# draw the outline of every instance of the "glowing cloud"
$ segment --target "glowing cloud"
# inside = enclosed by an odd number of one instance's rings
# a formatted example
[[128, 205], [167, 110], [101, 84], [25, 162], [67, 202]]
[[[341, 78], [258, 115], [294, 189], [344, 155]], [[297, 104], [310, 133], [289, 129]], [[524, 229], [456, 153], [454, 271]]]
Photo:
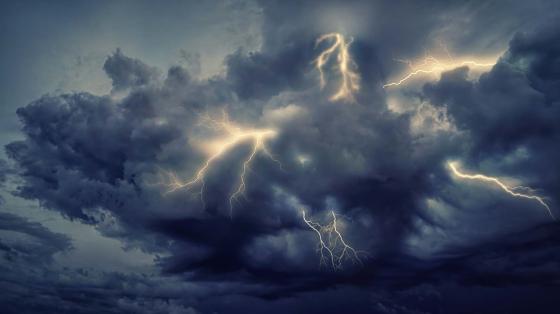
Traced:
[[337, 215], [331, 210], [332, 220], [328, 225], [323, 225], [312, 221], [306, 217], [306, 212], [302, 208], [302, 216], [304, 221], [309, 228], [317, 234], [318, 242], [318, 247], [317, 249], [320, 254], [320, 266], [331, 266], [333, 270], [339, 270], [343, 268], [343, 263], [346, 259], [356, 263], [363, 264], [359, 254], [366, 254], [366, 252], [356, 250], [345, 241], [342, 234], [339, 229], [337, 223]]
[[529, 199], [537, 201], [540, 204], [547, 210], [552, 219], [556, 220], [549, 206], [543, 199], [543, 198], [535, 195], [518, 192], [519, 190], [526, 191], [533, 194], [534, 190], [530, 188], [522, 186], [510, 187], [495, 177], [492, 177], [481, 174], [467, 174], [460, 171], [457, 167], [458, 162], [449, 162], [448, 165], [453, 173], [455, 175], [462, 179], [473, 180], [491, 183], [496, 185], [511, 196], [521, 198]]
[[316, 67], [320, 75], [320, 84], [321, 88], [325, 88], [326, 82], [323, 69], [332, 55], [336, 54], [337, 67], [341, 77], [340, 85], [335, 93], [329, 99], [332, 101], [337, 101], [341, 100], [351, 102], [355, 101], [353, 93], [359, 91], [360, 87], [359, 82], [359, 74], [354, 71], [356, 65], [348, 51], [349, 46], [352, 41], [346, 41], [343, 35], [336, 33], [329, 33], [318, 38], [316, 42], [316, 46], [325, 41], [330, 40], [332, 41], [332, 45], [323, 51], [314, 61]]
[[205, 115], [201, 121], [205, 126], [220, 132], [224, 133], [224, 137], [216, 141], [209, 141], [211, 150], [209, 156], [193, 177], [185, 181], [181, 180], [175, 173], [171, 172], [166, 173], [168, 179], [166, 185], [168, 189], [167, 193], [173, 192], [182, 189], [190, 190], [196, 186], [200, 187], [199, 193], [204, 204], [204, 197], [205, 179], [209, 170], [218, 159], [222, 157], [235, 147], [239, 145], [247, 142], [251, 143], [251, 150], [249, 154], [243, 161], [237, 184], [229, 198], [230, 210], [233, 211], [233, 202], [243, 195], [245, 191], [247, 182], [247, 173], [256, 155], [260, 152], [275, 162], [279, 163], [268, 150], [266, 146], [266, 142], [277, 135], [277, 131], [273, 129], [253, 129], [243, 128], [231, 122], [226, 112], [223, 111], [222, 119], [217, 120]]
[[431, 74], [438, 75], [445, 71], [453, 70], [453, 69], [464, 66], [475, 67], [491, 67], [495, 65], [495, 61], [492, 62], [474, 59], [470, 60], [456, 61], [449, 57], [450, 61], [446, 62], [440, 60], [432, 56], [426, 56], [424, 59], [417, 63], [407, 60], [395, 60], [408, 64], [410, 71], [405, 74], [404, 76], [397, 80], [383, 85], [383, 88], [402, 85], [417, 76], [425, 74]]

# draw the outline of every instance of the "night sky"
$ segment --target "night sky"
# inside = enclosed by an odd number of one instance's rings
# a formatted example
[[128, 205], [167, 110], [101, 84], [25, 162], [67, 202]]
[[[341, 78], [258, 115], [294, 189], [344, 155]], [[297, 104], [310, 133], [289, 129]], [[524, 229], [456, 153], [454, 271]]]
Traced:
[[3, 1], [0, 5], [0, 255], [0, 313], [146, 313], [201, 314], [224, 313], [345, 313], [352, 314], [557, 313], [560, 290], [560, 2], [552, 0], [512, 1]]

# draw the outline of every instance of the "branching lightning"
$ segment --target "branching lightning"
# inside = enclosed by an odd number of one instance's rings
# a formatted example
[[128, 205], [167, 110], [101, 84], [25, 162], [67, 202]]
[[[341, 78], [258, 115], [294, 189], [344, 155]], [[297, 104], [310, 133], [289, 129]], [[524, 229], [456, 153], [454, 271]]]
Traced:
[[218, 120], [212, 118], [207, 115], [201, 121], [208, 127], [225, 134], [224, 138], [213, 142], [212, 151], [202, 166], [198, 169], [193, 177], [185, 181], [181, 180], [175, 173], [171, 172], [166, 173], [168, 179], [166, 185], [168, 187], [167, 194], [182, 189], [190, 190], [196, 186], [200, 187], [199, 193], [202, 201], [204, 204], [204, 199], [205, 179], [208, 172], [216, 161], [236, 146], [247, 142], [251, 143], [251, 150], [248, 156], [243, 161], [237, 184], [229, 198], [230, 210], [233, 211], [233, 204], [240, 196], [244, 195], [247, 182], [247, 174], [253, 161], [258, 153], [261, 153], [268, 157], [276, 163], [281, 164], [272, 155], [266, 147], [266, 142], [277, 135], [277, 131], [273, 129], [249, 129], [243, 128], [231, 122], [226, 112], [223, 111], [222, 119]]
[[337, 221], [337, 215], [331, 210], [332, 220], [328, 225], [322, 225], [311, 220], [306, 217], [306, 212], [302, 208], [302, 216], [304, 221], [310, 229], [316, 233], [319, 242], [317, 249], [320, 255], [320, 266], [331, 266], [333, 270], [339, 270], [343, 268], [343, 264], [345, 260], [350, 260], [355, 263], [363, 264], [359, 254], [366, 254], [366, 252], [356, 250], [345, 241], [343, 236], [339, 229]]
[[[556, 218], [552, 212], [549, 206], [542, 197], [537, 196], [533, 194], [534, 190], [528, 187], [520, 186], [510, 187], [495, 177], [492, 177], [481, 174], [467, 174], [460, 171], [457, 167], [457, 162], [449, 162], [448, 164], [454, 175], [464, 179], [481, 181], [486, 182], [492, 183], [500, 187], [504, 191], [514, 197], [529, 199], [537, 201], [540, 204], [545, 208], [552, 219], [556, 220]], [[521, 191], [525, 191], [528, 193], [517, 192], [521, 190]]]
[[360, 87], [359, 80], [359, 74], [355, 72], [356, 64], [352, 59], [348, 49], [352, 41], [346, 41], [343, 35], [336, 33], [331, 33], [320, 36], [317, 40], [316, 46], [325, 41], [332, 40], [332, 45], [323, 51], [314, 61], [316, 67], [320, 75], [320, 84], [321, 88], [325, 88], [326, 82], [323, 69], [326, 64], [332, 55], [336, 54], [337, 67], [341, 77], [341, 81], [337, 91], [329, 99], [332, 101], [336, 101], [341, 100], [350, 102], [354, 101], [354, 97], [353, 93], [359, 91]]
[[[416, 76], [424, 74], [439, 74], [445, 71], [453, 70], [453, 69], [464, 66], [477, 67], [490, 67], [495, 65], [495, 62], [486, 62], [478, 60], [472, 60], [456, 61], [451, 58], [449, 62], [444, 62], [432, 56], [427, 56], [420, 62], [414, 65], [414, 62], [407, 60], [396, 60], [396, 61], [408, 64], [410, 71], [404, 75], [401, 79], [383, 85], [383, 88], [402, 85]], [[445, 49], [448, 55], [450, 53]]]

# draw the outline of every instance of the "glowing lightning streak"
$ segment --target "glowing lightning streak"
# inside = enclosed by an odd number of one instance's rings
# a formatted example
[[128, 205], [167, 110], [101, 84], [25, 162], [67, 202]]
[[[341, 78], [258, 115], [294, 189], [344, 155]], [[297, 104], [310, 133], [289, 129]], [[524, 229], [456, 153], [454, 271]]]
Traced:
[[488, 63], [480, 62], [473, 60], [446, 63], [441, 61], [434, 57], [430, 56], [424, 59], [421, 63], [415, 66], [410, 61], [404, 60], [397, 60], [397, 61], [406, 63], [411, 67], [411, 71], [399, 80], [394, 82], [386, 83], [388, 84], [383, 85], [383, 88], [394, 86], [398, 86], [404, 83], [410, 79], [418, 75], [423, 74], [436, 74], [453, 69], [464, 66], [481, 67], [490, 67], [496, 64], [494, 63]]
[[353, 93], [360, 90], [359, 79], [359, 75], [352, 68], [356, 66], [349, 53], [348, 48], [352, 41], [346, 42], [344, 36], [338, 33], [329, 33], [318, 38], [316, 42], [316, 46], [325, 41], [332, 39], [333, 43], [330, 47], [323, 51], [315, 60], [316, 67], [320, 74], [320, 84], [321, 88], [325, 88], [326, 82], [324, 76], [323, 68], [332, 55], [336, 52], [337, 54], [336, 58], [341, 78], [341, 82], [338, 91], [329, 98], [330, 101], [334, 101], [343, 100], [351, 102], [354, 101]]
[[320, 261], [320, 265], [326, 265], [328, 260], [335, 271], [343, 268], [342, 265], [345, 259], [350, 259], [355, 263], [363, 264], [358, 254], [366, 252], [356, 250], [348, 244], [345, 241], [337, 226], [337, 218], [335, 213], [331, 210], [332, 220], [330, 224], [323, 226], [318, 223], [312, 221], [306, 217], [305, 210], [302, 210], [302, 216], [304, 221], [307, 225], [310, 228], [317, 234], [319, 242], [319, 246], [318, 250], [321, 256]]
[[206, 116], [203, 121], [207, 122], [209, 126], [215, 129], [224, 131], [227, 135], [226, 139], [222, 142], [218, 143], [215, 152], [210, 155], [201, 168], [199, 168], [194, 177], [187, 181], [182, 181], [173, 173], [167, 173], [169, 180], [167, 194], [181, 189], [185, 189], [189, 190], [200, 183], [200, 189], [199, 193], [204, 204], [204, 198], [205, 178], [209, 170], [215, 161], [224, 155], [234, 147], [244, 142], [248, 141], [252, 141], [252, 148], [250, 153], [243, 163], [237, 186], [230, 196], [229, 201], [231, 212], [233, 209], [233, 203], [239, 196], [243, 194], [246, 188], [246, 176], [252, 162], [259, 151], [264, 154], [274, 161], [280, 163], [271, 154], [266, 147], [266, 141], [278, 133], [272, 129], [244, 129], [230, 122], [224, 110], [222, 120], [216, 120]]
[[490, 177], [482, 174], [465, 174], [458, 170], [456, 166], [457, 162], [449, 162], [448, 164], [453, 173], [458, 177], [471, 180], [475, 180], [493, 183], [512, 196], [522, 198], [535, 200], [539, 203], [544, 207], [545, 207], [552, 219], [556, 220], [556, 219], [547, 203], [544, 202], [543, 198], [533, 195], [516, 192], [513, 190], [520, 189], [524, 189], [532, 192], [531, 188], [519, 186], [515, 187], [510, 187], [505, 184], [498, 179], [494, 177]]

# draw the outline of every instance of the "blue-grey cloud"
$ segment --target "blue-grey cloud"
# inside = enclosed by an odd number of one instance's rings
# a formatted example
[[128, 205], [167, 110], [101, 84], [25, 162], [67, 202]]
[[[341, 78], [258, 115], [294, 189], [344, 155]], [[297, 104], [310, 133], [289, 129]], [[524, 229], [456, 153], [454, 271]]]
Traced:
[[156, 79], [158, 74], [156, 69], [148, 66], [138, 60], [125, 56], [119, 48], [116, 52], [105, 61], [103, 68], [112, 81], [113, 88], [116, 90], [120, 90], [131, 87], [139, 87], [148, 84]]

